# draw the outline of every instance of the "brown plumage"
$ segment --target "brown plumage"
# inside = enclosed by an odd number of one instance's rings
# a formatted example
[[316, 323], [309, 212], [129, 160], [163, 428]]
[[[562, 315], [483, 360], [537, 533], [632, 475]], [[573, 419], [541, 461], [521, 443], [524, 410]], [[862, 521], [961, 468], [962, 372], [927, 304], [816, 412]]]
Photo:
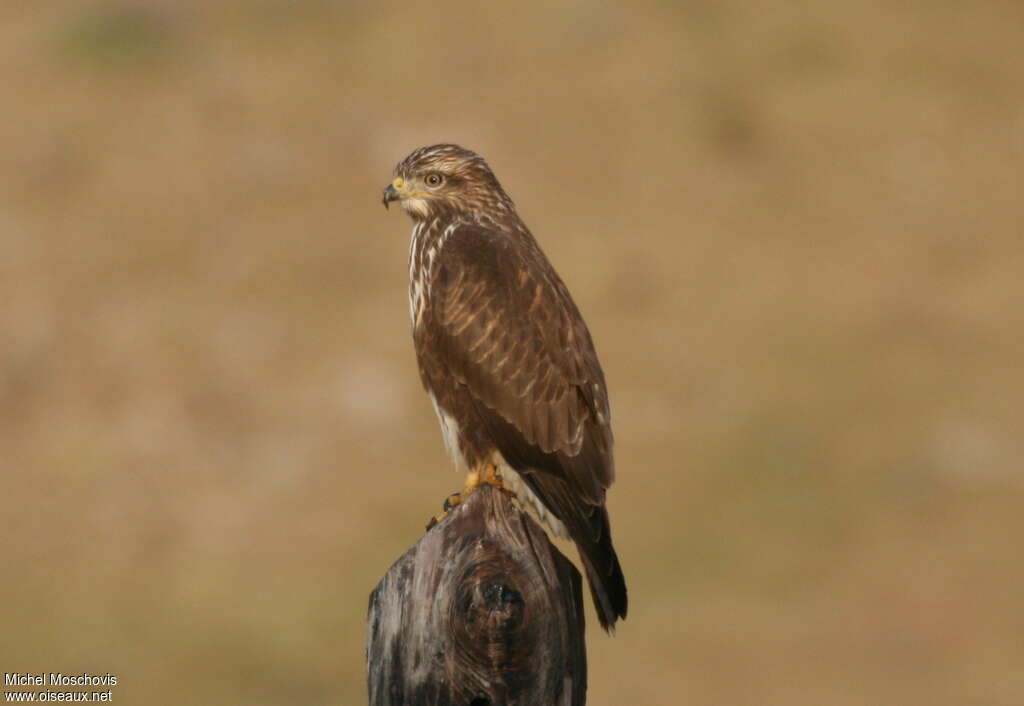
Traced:
[[392, 184], [385, 189], [384, 204], [398, 200], [414, 222], [410, 258], [410, 307], [420, 376], [435, 405], [449, 452], [462, 469], [476, 472], [493, 463], [499, 468], [503, 481], [559, 533], [573, 539], [581, 555], [601, 625], [608, 631], [628, 611], [624, 577], [612, 544], [604, 493], [614, 480], [613, 441], [604, 376], [588, 330], [565, 285], [515, 211], [515, 206], [481, 156], [455, 145], [436, 145], [415, 150], [396, 167]]

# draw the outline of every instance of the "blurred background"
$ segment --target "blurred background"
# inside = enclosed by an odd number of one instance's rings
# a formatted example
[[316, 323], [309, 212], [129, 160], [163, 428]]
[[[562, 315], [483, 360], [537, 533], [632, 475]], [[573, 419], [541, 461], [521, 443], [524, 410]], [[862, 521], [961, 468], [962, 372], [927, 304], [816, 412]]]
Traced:
[[1024, 10], [1018, 1], [766, 2], [368, 3], [323, 0], [5, 1], [0, 8], [0, 495], [0, 661], [3, 671], [114, 672], [114, 701], [135, 704], [365, 704], [363, 641], [368, 593], [462, 480], [451, 471], [431, 407], [417, 380], [407, 314], [408, 219], [379, 203], [394, 164], [417, 145], [455, 140], [488, 158], [575, 295], [592, 329], [610, 383], [620, 473], [609, 504], [633, 603], [615, 639], [604, 637], [589, 612], [590, 704], [1018, 705], [1024, 702], [1024, 490], [1021, 412], [1024, 408]]

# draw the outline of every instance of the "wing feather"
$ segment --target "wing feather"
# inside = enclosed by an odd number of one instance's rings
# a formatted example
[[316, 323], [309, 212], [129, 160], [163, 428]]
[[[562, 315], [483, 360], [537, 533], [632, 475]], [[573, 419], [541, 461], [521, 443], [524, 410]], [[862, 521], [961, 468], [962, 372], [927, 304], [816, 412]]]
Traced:
[[[527, 441], [547, 453], [559, 453], [572, 457], [579, 454], [587, 434], [600, 437], [600, 464], [587, 472], [598, 475], [602, 489], [611, 482], [611, 438], [603, 375], [587, 328], [567, 290], [539, 248], [484, 227], [464, 225], [454, 229], [446, 241], [429, 285], [432, 311], [439, 328], [437, 341], [444, 363], [459, 382], [468, 386], [473, 395], [521, 432]], [[591, 502], [603, 502], [603, 493], [587, 493]], [[582, 479], [572, 479], [585, 490], [595, 485]], [[595, 386], [603, 392], [598, 398], [589, 391]]]

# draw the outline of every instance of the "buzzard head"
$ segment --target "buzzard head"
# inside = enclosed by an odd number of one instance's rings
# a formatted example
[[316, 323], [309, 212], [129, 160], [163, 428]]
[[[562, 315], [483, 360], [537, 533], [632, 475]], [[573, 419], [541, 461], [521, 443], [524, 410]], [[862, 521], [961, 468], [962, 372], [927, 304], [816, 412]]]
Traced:
[[385, 207], [397, 200], [413, 220], [428, 220], [440, 216], [477, 216], [488, 213], [492, 218], [501, 213], [512, 213], [514, 205], [483, 158], [471, 151], [453, 144], [440, 144], [416, 149], [395, 167], [393, 181], [384, 189], [383, 202]]

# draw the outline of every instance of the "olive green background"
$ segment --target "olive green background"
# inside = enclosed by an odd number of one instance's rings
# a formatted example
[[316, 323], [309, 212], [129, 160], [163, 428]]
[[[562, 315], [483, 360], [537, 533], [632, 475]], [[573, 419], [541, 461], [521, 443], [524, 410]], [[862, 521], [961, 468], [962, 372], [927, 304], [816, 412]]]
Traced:
[[1024, 10], [1018, 1], [790, 2], [348, 3], [311, 0], [95, 2], [4, 0], [0, 12], [0, 670], [116, 673], [115, 702], [130, 704], [364, 704], [363, 624], [369, 591], [462, 480], [453, 471], [416, 375], [407, 312], [408, 219], [379, 203], [394, 163], [418, 145], [453, 140], [483, 153], [574, 293], [590, 325], [610, 383], [619, 475], [608, 501], [631, 596], [630, 616], [611, 640], [589, 618], [590, 705], [664, 704], [1017, 706], [1024, 702], [1024, 421]]

